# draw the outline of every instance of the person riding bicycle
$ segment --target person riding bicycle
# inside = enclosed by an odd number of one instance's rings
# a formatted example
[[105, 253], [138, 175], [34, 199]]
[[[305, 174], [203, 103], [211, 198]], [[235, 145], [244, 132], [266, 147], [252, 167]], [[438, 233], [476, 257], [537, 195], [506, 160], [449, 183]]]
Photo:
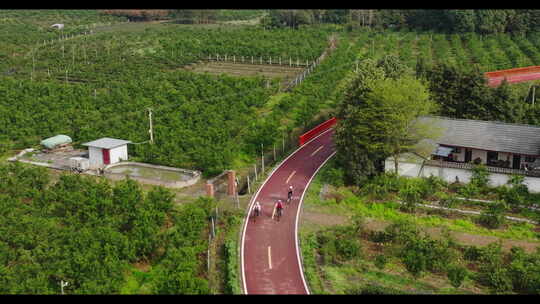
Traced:
[[254, 208], [255, 216], [257, 217], [259, 216], [261, 211], [261, 207], [258, 201], [255, 204]]
[[276, 203], [275, 208], [277, 212], [277, 217], [279, 222], [279, 220], [282, 214], [283, 210], [283, 205], [281, 200], [278, 200]]
[[292, 199], [293, 189], [293, 188], [291, 185], [288, 190], [288, 197], [287, 202], [290, 203]]

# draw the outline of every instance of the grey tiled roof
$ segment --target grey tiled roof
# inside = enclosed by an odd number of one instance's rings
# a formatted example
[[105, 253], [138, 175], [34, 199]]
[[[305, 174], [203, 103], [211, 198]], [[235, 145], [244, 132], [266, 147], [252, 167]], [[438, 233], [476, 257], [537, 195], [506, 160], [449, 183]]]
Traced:
[[431, 120], [442, 128], [443, 135], [434, 141], [440, 144], [445, 145], [465, 147], [491, 151], [506, 152], [517, 154], [536, 155], [540, 155], [540, 127], [529, 125], [504, 123], [502, 122], [461, 119], [456, 119], [432, 116], [426, 116], [419, 119], [424, 122]]
[[132, 142], [130, 141], [117, 139], [104, 137], [100, 139], [85, 143], [81, 144], [84, 146], [88, 146], [100, 148], [105, 149], [110, 149], [123, 145], [130, 143]]

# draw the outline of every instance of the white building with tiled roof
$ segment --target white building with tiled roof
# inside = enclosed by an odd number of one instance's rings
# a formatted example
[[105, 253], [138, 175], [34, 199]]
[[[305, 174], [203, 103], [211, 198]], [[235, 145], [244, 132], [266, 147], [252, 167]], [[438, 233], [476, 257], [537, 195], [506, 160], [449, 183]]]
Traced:
[[[540, 192], [540, 127], [530, 125], [505, 123], [503, 122], [445, 118], [446, 117], [430, 117], [426, 116], [418, 119], [442, 132], [435, 140], [425, 140], [434, 148], [429, 159], [423, 158], [413, 153], [404, 153], [399, 158], [398, 175], [415, 177], [435, 175], [449, 182], [459, 181], [468, 182], [471, 176], [471, 169], [477, 164], [485, 164], [490, 174], [490, 184], [494, 186], [505, 185], [512, 174], [525, 175], [525, 182], [531, 192]], [[395, 172], [394, 159], [390, 157], [384, 161], [385, 171]]]
[[516, 124], [493, 121], [486, 121], [463, 119], [456, 119], [441, 117], [422, 117], [421, 120], [431, 119], [434, 124], [443, 129], [443, 135], [435, 140], [439, 147], [433, 154], [434, 158], [442, 157], [446, 161], [450, 161], [467, 163], [476, 161], [491, 166], [516, 169], [521, 169], [526, 165], [531, 166], [540, 155], [540, 127], [522, 124]]
[[128, 160], [127, 144], [131, 143], [131, 141], [124, 140], [105, 137], [100, 139], [82, 144], [83, 146], [87, 146], [89, 151], [89, 165], [90, 169], [104, 168], [107, 165], [117, 163], [123, 160]]

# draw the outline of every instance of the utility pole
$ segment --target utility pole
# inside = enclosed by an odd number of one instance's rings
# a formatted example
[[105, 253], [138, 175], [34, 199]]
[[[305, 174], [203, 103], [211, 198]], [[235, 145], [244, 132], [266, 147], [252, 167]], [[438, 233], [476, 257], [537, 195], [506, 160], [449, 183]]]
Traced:
[[251, 194], [250, 185], [250, 179], [249, 174], [248, 172], [247, 178], [247, 182], [248, 194]]
[[238, 182], [239, 181], [235, 180], [235, 185], [234, 189], [235, 195], [236, 205], [238, 209], [240, 208], [239, 203], [238, 191], [237, 186], [238, 186]]
[[535, 87], [533, 84], [533, 90], [532, 101], [532, 105], [536, 104], [535, 103]]
[[265, 174], [264, 173], [264, 150], [262, 142], [261, 144], [261, 150], [262, 164], [261, 175]]
[[60, 283], [61, 288], [61, 292], [62, 296], [64, 294], [64, 290], [63, 288], [69, 285], [69, 282], [66, 281], [65, 283], [62, 279]]
[[153, 144], [154, 142], [153, 137], [153, 133], [152, 116], [152, 112], [151, 108], [148, 108], [149, 114], [149, 129], [150, 139], [150, 143]]

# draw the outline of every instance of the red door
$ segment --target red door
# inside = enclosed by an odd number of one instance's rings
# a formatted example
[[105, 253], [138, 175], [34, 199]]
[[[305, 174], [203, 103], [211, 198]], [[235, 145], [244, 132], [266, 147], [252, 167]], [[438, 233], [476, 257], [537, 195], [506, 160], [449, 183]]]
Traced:
[[110, 164], [110, 150], [108, 149], [102, 149], [103, 161], [103, 163], [107, 165], [108, 164]]

